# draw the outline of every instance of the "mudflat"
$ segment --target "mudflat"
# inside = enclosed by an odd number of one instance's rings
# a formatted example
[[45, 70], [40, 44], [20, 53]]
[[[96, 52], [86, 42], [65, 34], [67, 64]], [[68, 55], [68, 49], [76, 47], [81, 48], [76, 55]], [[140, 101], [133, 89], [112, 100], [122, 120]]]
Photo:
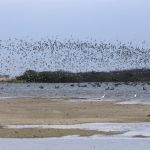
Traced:
[[63, 125], [61, 124], [67, 125], [85, 123], [113, 122], [129, 123], [140, 122], [150, 122], [150, 105], [131, 104], [116, 104], [116, 102], [90, 101], [81, 101], [73, 99], [67, 99], [41, 98], [18, 98], [16, 99], [10, 99], [0, 100], [0, 137], [17, 137], [21, 138], [42, 137], [57, 137], [71, 135], [89, 136], [93, 135], [102, 134], [108, 135], [113, 134], [119, 134], [117, 133], [108, 132], [74, 129], [42, 129], [38, 128], [38, 129], [34, 128], [24, 129], [14, 129], [4, 128], [4, 126], [11, 125], [47, 125], [49, 124], [54, 125], [58, 124], [59, 125]]
[[120, 132], [108, 132], [102, 131], [90, 130], [74, 129], [41, 129], [30, 128], [26, 129], [0, 129], [0, 137], [3, 138], [38, 138], [55, 137], [61, 137], [71, 135], [85, 136], [89, 137], [87, 136], [100, 135], [114, 135], [122, 133]]
[[85, 123], [106, 122], [149, 122], [150, 120], [150, 105], [131, 104], [117, 104], [113, 102], [93, 101], [95, 102], [87, 101], [72, 100], [45, 98], [19, 98], [17, 99], [10, 99], [0, 100], [0, 124], [3, 125], [19, 124], [24, 125], [31, 124], [35, 125], [38, 124], [72, 124]]

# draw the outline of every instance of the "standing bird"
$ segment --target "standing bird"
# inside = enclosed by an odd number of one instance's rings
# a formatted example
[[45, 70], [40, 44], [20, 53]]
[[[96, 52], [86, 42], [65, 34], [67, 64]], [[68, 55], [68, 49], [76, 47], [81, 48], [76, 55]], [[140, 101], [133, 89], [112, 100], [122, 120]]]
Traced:
[[101, 98], [102, 99], [105, 97], [105, 93]]

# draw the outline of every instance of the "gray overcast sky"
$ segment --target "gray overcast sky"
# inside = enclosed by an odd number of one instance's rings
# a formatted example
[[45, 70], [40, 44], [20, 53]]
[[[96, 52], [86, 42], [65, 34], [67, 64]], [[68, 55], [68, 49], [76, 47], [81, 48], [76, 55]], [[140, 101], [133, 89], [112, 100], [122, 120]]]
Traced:
[[67, 38], [71, 36], [82, 39], [91, 38], [101, 40], [109, 40], [132, 41], [141, 41], [145, 40], [150, 43], [149, 37], [150, 35], [150, 0], [0, 0], [0, 39], [6, 39], [10, 37], [24, 37], [29, 36], [35, 38], [39, 38], [47, 36], [58, 36], [61, 38]]

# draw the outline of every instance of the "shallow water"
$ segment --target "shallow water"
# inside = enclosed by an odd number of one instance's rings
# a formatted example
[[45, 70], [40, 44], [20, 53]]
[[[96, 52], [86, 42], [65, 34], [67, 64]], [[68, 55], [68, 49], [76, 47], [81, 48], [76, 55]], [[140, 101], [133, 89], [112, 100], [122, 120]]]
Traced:
[[5, 127], [7, 128], [16, 129], [33, 128], [41, 128], [64, 129], [76, 129], [89, 130], [93, 130], [109, 132], [119, 132], [121, 133], [117, 135], [123, 137], [132, 137], [139, 136], [150, 137], [150, 123], [148, 122], [142, 122], [140, 123], [87, 123], [83, 124], [69, 125], [9, 125]]
[[75, 84], [69, 83], [62, 83], [58, 84], [58, 83], [54, 84], [40, 83], [11, 83], [0, 83], [0, 99], [4, 98], [23, 97], [73, 97], [77, 99], [82, 97], [82, 100], [111, 100], [126, 101], [123, 103], [137, 103], [150, 104], [150, 85], [149, 85], [145, 83], [131, 83], [127, 85], [128, 84], [118, 83], [97, 83], [99, 84], [91, 83], [73, 83]]
[[149, 150], [150, 146], [150, 139], [137, 139], [123, 138], [125, 139], [110, 137], [105, 138], [107, 137], [95, 138], [97, 137], [92, 138], [88, 138], [72, 137], [68, 137], [64, 138], [56, 138], [36, 139], [0, 139], [0, 149], [3, 150], [48, 150]]

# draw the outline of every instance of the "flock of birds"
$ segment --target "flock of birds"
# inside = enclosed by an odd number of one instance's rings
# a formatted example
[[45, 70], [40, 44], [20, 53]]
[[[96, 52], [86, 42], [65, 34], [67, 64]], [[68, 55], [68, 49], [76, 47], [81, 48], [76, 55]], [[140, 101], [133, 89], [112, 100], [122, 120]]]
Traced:
[[150, 66], [150, 48], [142, 46], [137, 46], [130, 42], [126, 44], [119, 42], [112, 44], [108, 42], [99, 42], [91, 40], [76, 40], [72, 39], [70, 40], [66, 40], [52, 39], [46, 38], [41, 40], [23, 39], [16, 39], [0, 40], [0, 74], [7, 74], [13, 76], [19, 75], [23, 73], [27, 70], [46, 71], [53, 71], [60, 70], [76, 72], [97, 71], [106, 71], [124, 69], [141, 68], [145, 68]]

